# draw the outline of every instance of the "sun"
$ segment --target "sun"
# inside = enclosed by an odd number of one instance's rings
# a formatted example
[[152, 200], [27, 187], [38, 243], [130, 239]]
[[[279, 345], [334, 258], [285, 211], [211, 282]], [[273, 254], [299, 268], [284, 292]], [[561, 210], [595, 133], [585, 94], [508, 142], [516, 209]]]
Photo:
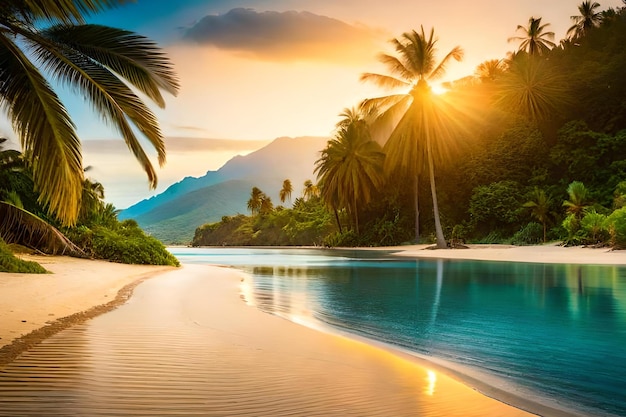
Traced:
[[434, 94], [439, 95], [441, 95], [449, 91], [440, 84], [434, 84], [431, 86], [431, 90]]

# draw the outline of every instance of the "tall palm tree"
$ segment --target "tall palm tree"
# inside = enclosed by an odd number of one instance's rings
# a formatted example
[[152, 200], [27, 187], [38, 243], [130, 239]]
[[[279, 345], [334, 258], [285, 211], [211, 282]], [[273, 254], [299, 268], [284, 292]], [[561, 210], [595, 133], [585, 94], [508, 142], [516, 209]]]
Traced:
[[520, 25], [517, 26], [517, 31], [522, 32], [522, 36], [509, 37], [508, 42], [515, 41], [521, 41], [519, 48], [520, 51], [524, 51], [533, 56], [542, 55], [546, 52], [555, 47], [555, 43], [552, 41], [554, 38], [554, 32], [545, 31], [550, 24], [549, 23], [542, 25], [541, 22], [542, 18], [538, 18], [530, 17], [528, 23], [527, 27]]
[[258, 214], [261, 208], [264, 194], [258, 187], [252, 187], [250, 198], [247, 203], [247, 207], [250, 211], [252, 215]]
[[419, 219], [418, 186], [420, 176], [427, 164], [434, 211], [437, 247], [442, 248], [447, 247], [441, 225], [435, 185], [434, 170], [435, 158], [441, 158], [451, 134], [442, 101], [431, 92], [429, 83], [444, 76], [446, 65], [453, 59], [459, 61], [463, 58], [463, 50], [459, 47], [455, 47], [437, 64], [436, 59], [436, 40], [433, 28], [427, 36], [422, 26], [420, 32], [412, 31], [403, 34], [400, 39], [391, 40], [398, 56], [383, 54], [379, 59], [385, 64], [391, 75], [385, 75], [369, 73], [362, 74], [361, 80], [374, 82], [382, 87], [394, 89], [399, 88], [405, 89], [405, 93], [395, 94], [364, 101], [364, 108], [377, 108], [380, 116], [376, 119], [380, 123], [394, 123], [394, 128], [383, 148], [386, 154], [385, 166], [388, 173], [395, 167], [407, 170], [415, 178], [414, 189], [416, 242], [419, 238]]
[[42, 202], [65, 224], [73, 224], [77, 219], [83, 183], [82, 157], [80, 143], [74, 123], [46, 76], [58, 83], [68, 85], [84, 98], [103, 120], [117, 129], [146, 172], [151, 186], [155, 188], [157, 181], [156, 173], [135, 132], [140, 132], [156, 150], [160, 165], [165, 162], [164, 140], [155, 116], [136, 92], [140, 92], [161, 108], [165, 105], [161, 89], [176, 95], [179, 85], [171, 64], [156, 44], [144, 37], [124, 30], [85, 23], [85, 16], [125, 2], [125, 0], [75, 0], [69, 1], [47, 0], [7, 0], [0, 7], [0, 104], [10, 119], [24, 151], [32, 160], [33, 177]]
[[279, 197], [282, 204], [283, 203], [287, 200], [291, 200], [291, 197], [293, 189], [291, 181], [288, 179], [284, 179], [282, 187], [279, 193]]
[[543, 229], [543, 242], [546, 243], [547, 237], [547, 223], [549, 222], [551, 215], [551, 211], [552, 199], [545, 191], [535, 187], [532, 193], [530, 200], [523, 204], [523, 207], [529, 208], [532, 216], [542, 223]]
[[584, 0], [578, 7], [579, 15], [570, 17], [574, 24], [568, 29], [567, 34], [570, 37], [575, 39], [583, 37], [590, 29], [597, 26], [602, 20], [602, 13], [595, 10], [600, 7], [600, 3]]
[[320, 185], [321, 196], [327, 204], [335, 210], [345, 208], [349, 214], [357, 234], [359, 234], [359, 222], [358, 217], [359, 203], [366, 204], [371, 200], [372, 192], [381, 186], [383, 179], [382, 172], [383, 168], [384, 154], [380, 145], [372, 140], [369, 129], [364, 119], [359, 117], [356, 109], [346, 109], [339, 115], [344, 117], [337, 125], [338, 129], [334, 138], [330, 140], [317, 161], [315, 169]]

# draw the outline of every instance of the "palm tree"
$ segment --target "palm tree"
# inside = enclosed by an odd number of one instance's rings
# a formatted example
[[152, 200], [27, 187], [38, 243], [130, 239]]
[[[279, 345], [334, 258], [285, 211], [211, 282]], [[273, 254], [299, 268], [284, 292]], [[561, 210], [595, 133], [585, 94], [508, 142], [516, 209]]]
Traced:
[[521, 25], [517, 25], [517, 31], [523, 33], [523, 35], [509, 38], [507, 42], [516, 41], [521, 41], [519, 48], [519, 51], [525, 51], [532, 56], [542, 55], [546, 52], [555, 47], [555, 43], [551, 41], [554, 39], [554, 32], [546, 32], [545, 30], [550, 24], [541, 24], [542, 18], [538, 18], [530, 17], [527, 28]]
[[567, 34], [570, 37], [576, 39], [584, 37], [590, 29], [597, 26], [602, 20], [602, 12], [596, 12], [596, 9], [600, 7], [600, 3], [584, 0], [578, 7], [580, 15], [570, 17], [574, 24], [568, 29]]
[[178, 81], [168, 60], [156, 44], [144, 37], [124, 30], [85, 23], [85, 16], [125, 2], [121, 0], [75, 0], [69, 1], [41, 0], [35, 1], [13, 0], [0, 5], [0, 103], [11, 121], [25, 154], [30, 157], [35, 185], [40, 192], [40, 201], [65, 224], [73, 224], [77, 219], [83, 183], [82, 157], [80, 143], [74, 124], [65, 107], [45, 76], [75, 89], [108, 124], [116, 127], [130, 149], [146, 171], [151, 187], [155, 187], [157, 182], [156, 173], [137, 136], [134, 129], [142, 134], [156, 150], [160, 165], [165, 162], [164, 141], [155, 116], [136, 92], [143, 94], [161, 108], [165, 105], [161, 89], [176, 95], [178, 88]]
[[585, 208], [591, 205], [590, 197], [588, 191], [582, 182], [578, 181], [574, 181], [568, 185], [567, 192], [570, 199], [563, 201], [563, 206], [567, 207], [566, 211], [574, 216], [578, 221], [582, 218]]
[[263, 193], [260, 199], [261, 203], [258, 211], [260, 215], [261, 214], [267, 214], [273, 211], [273, 204], [270, 197]]
[[504, 61], [500, 59], [493, 59], [491, 60], [485, 61], [478, 65], [475, 71], [475, 75], [483, 82], [492, 82], [497, 80], [502, 77], [506, 70], [506, 65]]
[[316, 197], [319, 195], [319, 187], [313, 183], [310, 179], [307, 179], [304, 183], [303, 195], [303, 199], [306, 201], [310, 200], [311, 198]]
[[446, 115], [442, 108], [443, 102], [431, 92], [429, 83], [444, 76], [446, 65], [453, 59], [459, 61], [464, 54], [460, 47], [454, 47], [437, 65], [436, 60], [436, 40], [433, 28], [427, 37], [422, 26], [421, 32], [411, 31], [403, 34], [401, 38], [392, 40], [397, 56], [384, 54], [379, 58], [387, 67], [391, 75], [367, 73], [361, 75], [361, 81], [371, 81], [384, 88], [405, 88], [408, 92], [366, 100], [363, 105], [367, 109], [378, 109], [377, 123], [394, 123], [394, 128], [383, 148], [386, 154], [385, 169], [388, 173], [395, 167], [407, 170], [415, 178], [414, 191], [416, 242], [419, 238], [419, 215], [418, 192], [419, 178], [426, 164], [428, 166], [438, 248], [447, 247], [441, 226], [435, 186], [434, 169], [435, 157], [442, 158], [446, 143], [451, 135]]
[[251, 195], [249, 201], [248, 199], [247, 207], [250, 211], [252, 215], [259, 213], [262, 205], [262, 198], [264, 194], [259, 188], [253, 187], [251, 191]]
[[496, 104], [511, 113], [523, 115], [535, 122], [542, 121], [557, 113], [561, 107], [569, 103], [568, 89], [563, 75], [549, 66], [549, 62], [542, 59], [538, 59], [524, 52], [515, 54], [507, 63], [508, 68], [504, 75], [496, 80], [497, 89], [496, 96]]
[[359, 203], [366, 204], [371, 200], [372, 192], [382, 185], [383, 178], [382, 174], [384, 157], [381, 146], [376, 142], [372, 140], [369, 129], [365, 121], [355, 109], [346, 109], [339, 115], [344, 117], [337, 125], [338, 129], [334, 138], [330, 140], [315, 164], [322, 197], [327, 204], [334, 209], [337, 217], [337, 209], [345, 208], [349, 214], [357, 234], [359, 234], [359, 226], [358, 215]]
[[552, 204], [552, 199], [545, 191], [535, 187], [532, 193], [530, 200], [523, 204], [523, 207], [529, 208], [532, 216], [542, 223], [543, 229], [543, 242], [546, 243], [547, 239], [547, 224], [550, 219], [551, 215], [550, 209]]
[[291, 197], [293, 189], [291, 181], [289, 179], [285, 179], [283, 182], [282, 188], [280, 191], [279, 196], [281, 203], [283, 203], [287, 200], [291, 200]]

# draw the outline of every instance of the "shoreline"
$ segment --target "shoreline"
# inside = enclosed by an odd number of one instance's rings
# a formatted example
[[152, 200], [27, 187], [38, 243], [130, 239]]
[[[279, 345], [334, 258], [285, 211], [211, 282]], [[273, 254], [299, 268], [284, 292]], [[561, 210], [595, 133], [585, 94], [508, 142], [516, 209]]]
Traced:
[[[26, 256], [30, 260], [35, 260], [54, 273], [41, 275], [0, 273], [0, 368], [11, 362], [23, 352], [45, 339], [62, 330], [117, 308], [128, 300], [136, 287], [147, 279], [175, 269], [170, 267], [141, 266], [117, 264], [103, 261], [81, 260], [66, 257]], [[461, 384], [467, 390], [479, 393], [481, 397], [509, 406], [518, 411], [553, 416], [578, 416], [577, 411], [551, 407], [527, 397], [522, 393], [509, 392], [484, 380], [481, 376], [449, 365], [435, 357], [426, 356], [340, 329], [311, 327], [286, 318], [262, 312], [253, 307], [260, 314], [275, 317], [291, 326], [306, 328], [327, 338], [344, 338], [385, 352], [398, 358], [412, 363], [423, 369], [432, 369]], [[586, 248], [567, 248], [553, 245], [520, 247], [494, 245], [446, 250], [426, 250], [427, 244], [386, 248], [352, 248], [348, 250], [389, 251], [395, 256], [417, 258], [467, 259], [492, 261], [626, 265], [625, 252]], [[40, 306], [41, 297], [50, 299], [49, 288], [56, 288], [53, 297], [60, 312], [42, 314], [43, 310], [50, 309], [50, 303]], [[39, 316], [34, 319], [16, 322], [15, 317], [19, 312], [17, 304], [24, 310], [34, 309]], [[205, 266], [210, 270], [223, 270], [227, 280], [240, 279], [242, 272], [223, 267]], [[251, 306], [238, 299], [241, 309], [246, 309]], [[71, 303], [71, 313], [58, 318], [68, 307]], [[11, 327], [7, 326], [7, 313], [12, 313]], [[241, 290], [237, 284], [237, 296], [241, 298]], [[21, 297], [15, 297], [15, 291], [22, 293]], [[69, 297], [62, 296], [69, 292]]]

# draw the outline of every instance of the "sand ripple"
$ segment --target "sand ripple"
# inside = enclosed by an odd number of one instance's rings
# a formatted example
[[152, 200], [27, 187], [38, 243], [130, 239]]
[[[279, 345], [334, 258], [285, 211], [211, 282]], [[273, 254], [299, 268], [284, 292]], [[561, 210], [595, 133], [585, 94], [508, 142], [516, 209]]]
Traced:
[[0, 416], [237, 416], [523, 416], [528, 414], [485, 397], [451, 379], [380, 349], [351, 340], [319, 333], [245, 306], [236, 296], [237, 281], [232, 279], [233, 272], [197, 267], [187, 267], [150, 280], [139, 286], [130, 302], [116, 310], [59, 333], [31, 349], [0, 370]]

